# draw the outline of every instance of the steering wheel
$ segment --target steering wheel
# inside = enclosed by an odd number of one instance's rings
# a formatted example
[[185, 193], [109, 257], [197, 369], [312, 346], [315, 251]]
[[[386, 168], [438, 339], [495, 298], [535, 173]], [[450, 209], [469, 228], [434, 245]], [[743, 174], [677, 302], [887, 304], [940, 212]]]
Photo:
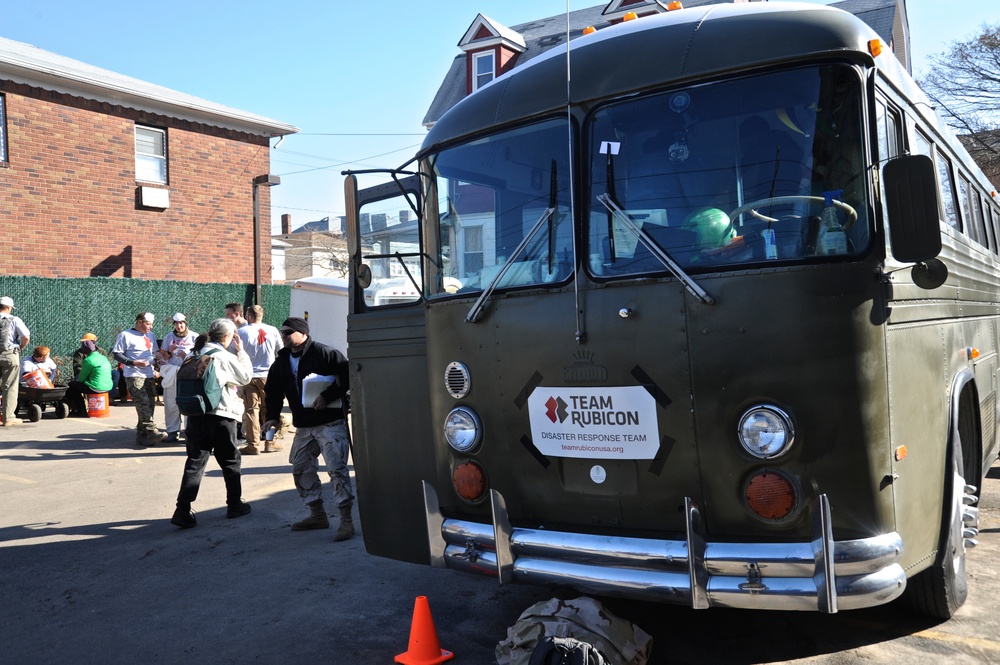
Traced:
[[[745, 204], [732, 211], [729, 215], [731, 228], [737, 216], [748, 212], [753, 216], [766, 222], [775, 222], [779, 219], [769, 217], [758, 212], [757, 208], [767, 205], [776, 205], [794, 202], [806, 202], [812, 204], [825, 204], [826, 198], [818, 196], [792, 195], [790, 196], [769, 197]], [[832, 199], [833, 206], [844, 212], [847, 216], [845, 223], [841, 225], [843, 230], [848, 230], [857, 221], [858, 215], [856, 210], [848, 204], [836, 199]]]

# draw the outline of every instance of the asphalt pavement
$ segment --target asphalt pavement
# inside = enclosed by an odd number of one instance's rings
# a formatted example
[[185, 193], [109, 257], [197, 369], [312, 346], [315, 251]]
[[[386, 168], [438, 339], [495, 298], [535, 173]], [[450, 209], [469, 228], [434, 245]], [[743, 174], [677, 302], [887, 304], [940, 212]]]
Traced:
[[[252, 505], [251, 515], [227, 520], [221, 470], [210, 460], [195, 507], [199, 526], [184, 531], [169, 524], [185, 460], [183, 445], [136, 447], [132, 404], [114, 403], [109, 418], [59, 418], [48, 408], [39, 422], [0, 429], [0, 665], [269, 663], [312, 662], [357, 665], [389, 664], [408, 648], [415, 597], [427, 596], [440, 646], [455, 653], [454, 664], [493, 664], [495, 647], [522, 611], [534, 603], [565, 592], [522, 586], [499, 586], [497, 580], [368, 556], [360, 536], [335, 544], [332, 529], [293, 533], [289, 525], [308, 514], [294, 489], [286, 452], [243, 457], [244, 499]], [[980, 663], [1000, 661], [1000, 576], [995, 564], [1000, 554], [1000, 467], [996, 465], [984, 485], [979, 544], [969, 555], [970, 600], [950, 622], [916, 618], [895, 605], [826, 615], [810, 612], [758, 612], [666, 606], [606, 599], [608, 608], [653, 635], [652, 663], [782, 663], [840, 665], [851, 663]]]
[[[441, 647], [456, 653], [455, 663], [490, 663], [495, 644], [505, 637], [506, 629], [529, 604], [552, 595], [537, 589], [499, 587], [496, 581], [368, 556], [360, 534], [342, 543], [334, 543], [335, 518], [331, 529], [293, 533], [289, 525], [308, 514], [294, 488], [286, 452], [243, 457], [244, 499], [253, 506], [250, 516], [226, 519], [224, 483], [215, 460], [209, 462], [195, 508], [199, 526], [184, 531], [169, 524], [185, 458], [183, 445], [140, 448], [134, 444], [136, 415], [132, 404], [115, 403], [108, 418], [59, 418], [48, 408], [39, 422], [0, 428], [0, 645], [0, 663], [7, 665], [46, 663], [279, 663], [315, 661], [325, 663], [388, 663], [407, 650], [415, 597], [427, 596]], [[155, 414], [162, 428], [162, 408]]]

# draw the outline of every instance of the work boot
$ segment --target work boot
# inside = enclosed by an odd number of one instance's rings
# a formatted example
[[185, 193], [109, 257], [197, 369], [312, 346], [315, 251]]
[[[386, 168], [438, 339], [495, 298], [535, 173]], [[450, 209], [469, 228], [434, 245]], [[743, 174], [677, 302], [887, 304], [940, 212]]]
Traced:
[[175, 443], [179, 441], [179, 432], [175, 431], [171, 431], [173, 432], [168, 432], [167, 436], [163, 439], [163, 443]]
[[239, 449], [239, 452], [243, 455], [258, 455], [260, 451], [254, 444], [250, 443], [249, 444]]
[[283, 450], [283, 446], [282, 445], [272, 441], [266, 441], [263, 452], [266, 453], [270, 453], [277, 452]]
[[230, 519], [236, 518], [250, 514], [251, 510], [250, 504], [241, 501], [237, 504], [228, 506], [226, 517]]
[[184, 508], [178, 506], [175, 511], [170, 521], [175, 526], [186, 529], [187, 528], [191, 528], [197, 525], [197, 522], [194, 514], [190, 507]]
[[163, 443], [166, 437], [163, 433], [155, 430], [147, 430], [139, 433], [137, 440], [138, 445], [153, 446], [159, 443]]
[[329, 520], [324, 510], [322, 500], [319, 500], [308, 504], [311, 511], [311, 515], [298, 522], [292, 524], [291, 529], [297, 531], [303, 530], [324, 529], [329, 528]]
[[334, 541], [341, 541], [349, 539], [354, 535], [355, 531], [352, 519], [352, 503], [339, 507], [340, 517], [340, 524], [335, 534]]

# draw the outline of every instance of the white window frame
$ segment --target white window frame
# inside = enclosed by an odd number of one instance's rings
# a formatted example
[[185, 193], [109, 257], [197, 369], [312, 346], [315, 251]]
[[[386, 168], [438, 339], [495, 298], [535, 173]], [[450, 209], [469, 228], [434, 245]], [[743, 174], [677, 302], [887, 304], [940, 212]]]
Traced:
[[[489, 50], [473, 54], [472, 63], [472, 87], [473, 91], [477, 90], [490, 82], [496, 78], [496, 52], [493, 50]], [[479, 62], [489, 59], [489, 66], [488, 71], [479, 72]], [[479, 81], [480, 79], [487, 76], [488, 80]]]
[[4, 94], [0, 94], [0, 163], [8, 163], [8, 150], [6, 124], [6, 100]]
[[135, 128], [135, 156], [136, 160], [135, 171], [136, 181], [162, 184], [167, 184], [167, 137], [166, 130], [137, 124]]

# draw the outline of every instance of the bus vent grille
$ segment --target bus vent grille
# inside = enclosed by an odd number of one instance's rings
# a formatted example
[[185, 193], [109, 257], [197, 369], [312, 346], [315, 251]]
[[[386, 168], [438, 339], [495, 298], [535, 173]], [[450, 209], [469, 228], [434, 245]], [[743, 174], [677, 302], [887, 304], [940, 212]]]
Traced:
[[982, 419], [982, 436], [984, 448], [988, 448], [993, 446], [996, 435], [996, 419], [994, 415], [996, 413], [997, 393], [993, 392], [984, 400], [981, 406], [981, 413], [986, 415]]
[[459, 362], [453, 362], [448, 365], [445, 374], [445, 384], [449, 395], [455, 399], [462, 399], [468, 395], [471, 387], [471, 380], [468, 368], [463, 364]]

